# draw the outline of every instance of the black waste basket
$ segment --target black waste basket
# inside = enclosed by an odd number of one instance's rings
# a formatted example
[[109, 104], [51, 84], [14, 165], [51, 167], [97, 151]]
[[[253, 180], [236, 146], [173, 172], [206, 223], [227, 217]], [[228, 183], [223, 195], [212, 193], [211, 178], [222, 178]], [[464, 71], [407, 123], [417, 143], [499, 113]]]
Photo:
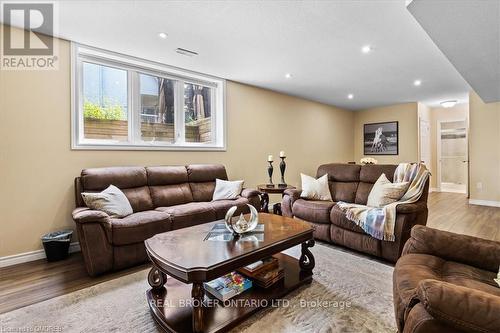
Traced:
[[61, 260], [67, 258], [69, 250], [70, 243], [73, 232], [72, 230], [63, 230], [45, 234], [41, 239], [43, 244], [46, 255], [47, 261], [51, 262]]

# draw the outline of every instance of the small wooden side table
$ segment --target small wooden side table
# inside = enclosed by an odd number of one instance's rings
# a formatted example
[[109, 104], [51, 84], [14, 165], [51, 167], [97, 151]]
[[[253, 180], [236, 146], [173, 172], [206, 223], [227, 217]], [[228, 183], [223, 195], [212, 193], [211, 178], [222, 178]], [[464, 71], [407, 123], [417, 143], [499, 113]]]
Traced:
[[[269, 194], [282, 194], [283, 195], [285, 190], [290, 189], [295, 189], [296, 187], [290, 185], [284, 186], [280, 186], [275, 183], [272, 187], [267, 184], [261, 184], [257, 186], [258, 191], [261, 192], [261, 201], [262, 199], [261, 207], [261, 211], [268, 213], [269, 211], [268, 207], [269, 205]], [[273, 213], [278, 215], [282, 215], [281, 207], [281, 203], [276, 203], [273, 208]]]

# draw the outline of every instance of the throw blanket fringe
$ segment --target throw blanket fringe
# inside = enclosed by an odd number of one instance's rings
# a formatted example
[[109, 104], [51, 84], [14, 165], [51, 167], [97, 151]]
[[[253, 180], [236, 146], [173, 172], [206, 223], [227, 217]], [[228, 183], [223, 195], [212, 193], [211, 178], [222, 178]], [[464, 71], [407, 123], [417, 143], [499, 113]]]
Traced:
[[398, 165], [394, 174], [394, 182], [410, 182], [408, 190], [399, 201], [380, 208], [369, 207], [364, 205], [342, 202], [336, 204], [346, 215], [347, 219], [353, 222], [360, 227], [367, 233], [377, 239], [388, 241], [395, 241], [394, 228], [395, 228], [396, 210], [397, 205], [416, 202], [421, 196], [430, 173], [423, 164], [416, 164], [402, 163]]

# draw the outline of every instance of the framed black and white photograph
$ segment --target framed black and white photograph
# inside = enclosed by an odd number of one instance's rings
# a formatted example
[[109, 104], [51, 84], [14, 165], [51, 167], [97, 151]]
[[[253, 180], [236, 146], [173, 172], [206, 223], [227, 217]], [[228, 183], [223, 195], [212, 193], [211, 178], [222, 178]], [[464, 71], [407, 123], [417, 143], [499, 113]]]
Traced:
[[364, 155], [398, 155], [398, 139], [399, 141], [398, 124], [397, 120], [396, 121], [388, 122], [364, 124], [364, 131], [363, 135], [364, 143]]

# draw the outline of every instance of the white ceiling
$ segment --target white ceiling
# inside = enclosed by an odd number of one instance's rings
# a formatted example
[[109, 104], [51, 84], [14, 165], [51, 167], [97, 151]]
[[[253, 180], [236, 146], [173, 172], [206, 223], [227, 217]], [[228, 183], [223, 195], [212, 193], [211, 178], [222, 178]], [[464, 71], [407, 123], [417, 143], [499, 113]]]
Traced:
[[[164, 63], [294, 95], [352, 110], [404, 102], [419, 101], [433, 105], [448, 99], [465, 100], [470, 87], [431, 40], [408, 11], [403, 0], [363, 0], [357, 1], [337, 0], [333, 1], [59, 1], [59, 36], [85, 44]], [[177, 54], [174, 50], [179, 47], [199, 52], [199, 57], [188, 57]], [[375, 50], [369, 54], [361, 54], [361, 46], [371, 44]], [[158, 32], [166, 32], [169, 37], [163, 40], [157, 37]], [[423, 80], [420, 88], [413, 85], [414, 79]], [[287, 80], [284, 73], [290, 73], [294, 76]], [[349, 93], [355, 94], [352, 100], [346, 99]], [[458, 38], [451, 33], [450, 38]]]
[[[415, 0], [407, 7], [436, 44], [485, 102], [493, 102], [500, 101], [500, 0], [462, 0], [455, 3], [451, 6], [446, 1], [422, 0]], [[449, 34], [453, 34], [460, 38], [451, 38]]]

